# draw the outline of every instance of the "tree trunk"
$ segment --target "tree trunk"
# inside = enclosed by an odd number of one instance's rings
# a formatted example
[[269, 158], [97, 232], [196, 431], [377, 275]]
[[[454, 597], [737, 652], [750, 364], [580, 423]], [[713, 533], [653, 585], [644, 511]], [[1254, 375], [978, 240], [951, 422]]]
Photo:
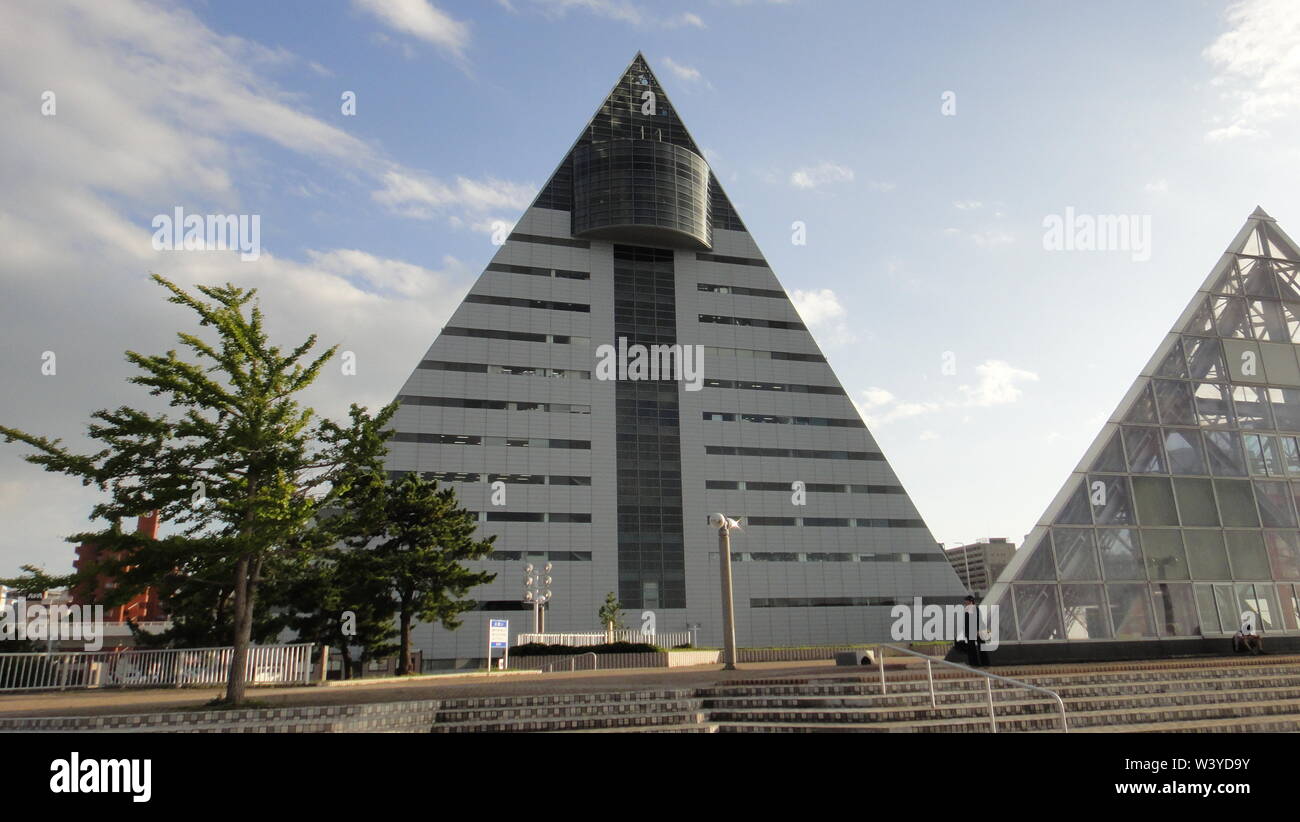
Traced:
[[234, 597], [232, 651], [226, 691], [226, 702], [232, 705], [240, 705], [244, 699], [248, 646], [248, 637], [252, 629], [246, 632], [244, 623], [249, 610], [245, 607], [248, 596], [248, 571], [250, 558], [246, 555], [240, 557], [236, 564]]
[[345, 642], [341, 647], [343, 663], [342, 679], [352, 679], [352, 657], [349, 645]]
[[409, 674], [410, 661], [411, 629], [412, 616], [407, 606], [403, 605], [400, 615], [400, 636], [399, 659], [397, 672], [399, 676]]
[[262, 560], [244, 556], [237, 563], [237, 580], [235, 610], [235, 628], [231, 667], [228, 680], [226, 701], [231, 705], [241, 705], [244, 699], [246, 687], [248, 651], [250, 647], [254, 608], [260, 579]]

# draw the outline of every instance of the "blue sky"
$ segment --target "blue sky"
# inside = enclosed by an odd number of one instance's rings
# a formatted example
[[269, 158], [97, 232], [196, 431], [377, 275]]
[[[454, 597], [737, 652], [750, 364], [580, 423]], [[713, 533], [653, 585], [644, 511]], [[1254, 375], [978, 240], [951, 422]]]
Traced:
[[[1258, 203], [1294, 235], [1300, 233], [1300, 7], [1288, 2], [907, 3], [584, 0], [123, 3], [11, 2], [0, 9], [0, 180], [0, 379], [0, 421], [77, 442], [91, 409], [141, 400], [124, 382], [123, 350], [162, 351], [188, 317], [162, 302], [146, 273], [155, 270], [186, 283], [232, 280], [260, 288], [267, 309], [288, 341], [312, 331], [357, 353], [357, 376], [327, 375], [312, 397], [323, 412], [338, 413], [352, 400], [380, 405], [393, 395], [493, 252], [488, 227], [516, 219], [634, 53], [642, 50], [939, 540], [1025, 534], [1248, 214]], [[20, 461], [20, 448], [0, 445], [0, 575], [28, 561], [62, 570], [73, 556], [61, 537], [84, 528], [93, 493]], [[180, 205], [188, 212], [261, 214], [263, 256], [253, 263], [228, 252], [155, 252], [150, 221]], [[1088, 215], [1130, 215], [1151, 221], [1149, 260], [1127, 251], [1046, 251], [1043, 220], [1069, 209]], [[58, 354], [57, 375], [39, 373], [44, 351]], [[792, 222], [807, 224], [807, 245], [791, 243]], [[356, 93], [356, 116], [340, 112], [343, 92]], [[55, 92], [56, 114], [41, 113], [43, 92]], [[944, 93], [955, 94], [955, 115], [942, 113]]]

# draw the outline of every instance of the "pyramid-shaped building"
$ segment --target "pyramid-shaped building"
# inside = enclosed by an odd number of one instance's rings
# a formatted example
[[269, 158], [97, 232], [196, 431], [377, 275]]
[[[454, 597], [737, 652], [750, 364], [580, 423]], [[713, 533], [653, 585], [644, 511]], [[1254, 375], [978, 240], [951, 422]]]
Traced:
[[[695, 643], [718, 648], [721, 642], [717, 536], [707, 517], [717, 510], [743, 520], [733, 540], [737, 637], [742, 646], [832, 644], [889, 638], [890, 608], [920, 595], [927, 603], [956, 604], [965, 591], [643, 57], [638, 53], [403, 386], [387, 468], [392, 475], [415, 471], [455, 486], [463, 505], [479, 512], [482, 533], [497, 535], [495, 554], [475, 566], [498, 572], [497, 580], [472, 592], [480, 607], [457, 632], [421, 625], [415, 636], [427, 659], [482, 658], [487, 618], [509, 618], [512, 637], [532, 629], [532, 607], [524, 602], [525, 567], [551, 565], [546, 631], [599, 631], [597, 612], [609, 591], [619, 596], [632, 629], [652, 621], [657, 633], [693, 631]], [[677, 367], [646, 372], [636, 366], [636, 346], [678, 346]]]
[[1300, 249], [1262, 209], [1257, 208], [1241, 229], [985, 600], [998, 606], [1001, 661], [1128, 658], [1225, 652], [1247, 613], [1263, 629], [1266, 649], [1300, 648], [1300, 532], [1296, 506], [1300, 488]]

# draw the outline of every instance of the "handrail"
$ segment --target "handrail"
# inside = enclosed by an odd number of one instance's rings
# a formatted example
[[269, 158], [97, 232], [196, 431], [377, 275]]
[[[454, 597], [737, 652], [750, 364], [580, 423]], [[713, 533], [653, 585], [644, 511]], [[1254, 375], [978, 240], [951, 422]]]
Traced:
[[937, 660], [933, 657], [910, 649], [888, 644], [878, 644], [877, 648], [881, 687], [881, 695], [886, 694], [886, 681], [884, 669], [884, 647], [926, 660], [931, 702], [933, 708], [937, 707], [932, 668], [933, 662], [937, 661], [941, 664], [981, 676], [985, 678], [991, 732], [996, 733], [997, 728], [992, 691], [992, 680], [997, 680], [1008, 683], [1016, 687], [1040, 692], [1052, 697], [1056, 701], [1060, 714], [1062, 732], [1069, 733], [1069, 728], [1064, 701], [1057, 692], [1019, 680], [993, 674], [944, 659]]

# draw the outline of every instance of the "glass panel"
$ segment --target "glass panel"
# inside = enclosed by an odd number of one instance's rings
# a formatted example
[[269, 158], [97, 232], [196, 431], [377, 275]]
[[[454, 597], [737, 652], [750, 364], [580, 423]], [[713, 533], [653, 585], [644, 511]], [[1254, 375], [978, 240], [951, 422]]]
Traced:
[[1052, 536], [1060, 578], [1064, 580], [1091, 580], [1100, 579], [1094, 539], [1093, 529], [1061, 528], [1052, 528]]
[[1149, 579], [1155, 580], [1184, 580], [1189, 578], [1180, 532], [1176, 530], [1154, 530], [1142, 529], [1141, 535]]
[[1079, 480], [1056, 519], [1056, 524], [1073, 524], [1092, 525], [1092, 520], [1089, 501], [1082, 480]]
[[1215, 493], [1218, 500], [1222, 524], [1226, 526], [1259, 526], [1258, 517], [1249, 481], [1221, 480], [1215, 479], [1214, 483]]
[[1219, 337], [1251, 338], [1251, 328], [1245, 300], [1237, 297], [1211, 297], [1210, 302], [1215, 315], [1215, 327]]
[[1021, 640], [1061, 640], [1063, 635], [1055, 585], [1027, 584], [1017, 584], [1013, 586]]
[[1181, 524], [1185, 526], [1216, 526], [1220, 524], [1216, 505], [1210, 480], [1200, 479], [1176, 478], [1174, 482], [1174, 490], [1178, 505]]
[[1255, 300], [1250, 302], [1251, 321], [1257, 339], [1276, 342], [1290, 342], [1290, 336], [1278, 302]]
[[1104, 528], [1096, 530], [1100, 556], [1105, 578], [1109, 580], [1140, 580], [1146, 577], [1137, 531], [1133, 529], [1121, 528]]
[[1170, 482], [1167, 478], [1143, 477], [1135, 477], [1131, 480], [1137, 509], [1139, 523], [1143, 525], [1178, 525], [1178, 517]]
[[1284, 625], [1287, 630], [1300, 630], [1300, 586], [1294, 586], [1287, 584], [1279, 584], [1278, 590], [1281, 601], [1284, 619]]
[[1288, 476], [1300, 476], [1300, 448], [1295, 437], [1278, 437], [1279, 448], [1284, 470]]
[[1239, 604], [1244, 612], [1248, 610], [1256, 614], [1256, 625], [1264, 633], [1282, 629], [1281, 610], [1278, 603], [1277, 594], [1272, 584], [1264, 583], [1239, 583], [1236, 587]]
[[1061, 589], [1062, 611], [1066, 639], [1090, 639], [1109, 638], [1111, 634], [1104, 611], [1101, 586], [1096, 584], [1062, 584]]
[[1265, 436], [1255, 434], [1244, 434], [1243, 438], [1247, 459], [1247, 463], [1250, 474], [1260, 476], [1269, 474], [1264, 452]]
[[1117, 430], [1110, 435], [1110, 441], [1102, 450], [1090, 468], [1094, 471], [1121, 472], [1127, 470], [1120, 438]]
[[1196, 420], [1190, 383], [1172, 380], [1154, 380], [1155, 397], [1161, 420], [1165, 424], [1196, 425]]
[[1239, 426], [1244, 429], [1267, 429], [1273, 427], [1272, 418], [1263, 389], [1246, 386], [1234, 386], [1232, 390], [1233, 404]]
[[1109, 602], [1114, 637], [1118, 639], [1149, 637], [1155, 635], [1150, 606], [1148, 589], [1145, 584], [1123, 583], [1110, 583], [1105, 586]]
[[1171, 473], [1184, 475], [1193, 474], [1199, 475], [1208, 474], [1200, 432], [1194, 429], [1166, 429], [1164, 433], [1165, 448]]
[[1290, 488], [1287, 482], [1257, 481], [1254, 483], [1262, 526], [1268, 528], [1296, 528], [1296, 516], [1292, 506]]
[[1230, 580], [1232, 576], [1221, 531], [1189, 530], [1184, 532], [1184, 536], [1192, 577], [1201, 580]]
[[1195, 590], [1198, 614], [1201, 624], [1201, 634], [1220, 632], [1219, 618], [1212, 588], [1207, 585], [1196, 585]]
[[1241, 287], [1237, 273], [1237, 268], [1235, 262], [1230, 262], [1225, 268], [1223, 272], [1216, 280], [1211, 290], [1215, 294], [1234, 295], [1241, 293]]
[[[1300, 308], [1290, 303], [1282, 303], [1281, 306], [1284, 320], [1290, 333], [1292, 342], [1300, 342]], [[1297, 299], [1297, 296], [1293, 294], [1290, 298]]]
[[1235, 425], [1235, 415], [1232, 408], [1228, 387], [1212, 383], [1197, 383], [1195, 389], [1195, 404], [1197, 415], [1197, 424], [1201, 426], [1220, 427], [1227, 427]]
[[1265, 532], [1266, 547], [1274, 579], [1300, 579], [1300, 534], [1293, 532], [1278, 532]]
[[1221, 380], [1226, 377], [1221, 354], [1221, 345], [1218, 339], [1206, 338], [1183, 337], [1187, 357], [1189, 377], [1194, 380]]
[[[1053, 580], [1057, 578], [1049, 541], [1046, 536], [1036, 545], [1028, 549], [1030, 552], [1024, 564], [1017, 574], [1015, 579], [1024, 580]], [[1020, 550], [1027, 550], [1023, 546]]]
[[1210, 305], [1209, 298], [1203, 298], [1184, 330], [1187, 334], [1207, 336], [1214, 336], [1214, 317]]
[[1152, 388], [1149, 382], [1143, 388], [1130, 409], [1123, 419], [1129, 423], [1149, 423], [1154, 424], [1158, 421]]
[[1224, 633], [1234, 633], [1241, 622], [1241, 610], [1237, 603], [1234, 589], [1231, 584], [1213, 585], [1216, 606], [1218, 613], [1220, 631]]
[[1128, 455], [1130, 470], [1136, 473], [1164, 473], [1165, 469], [1159, 429], [1129, 427], [1122, 427], [1125, 448]]
[[1245, 294], [1251, 296], [1278, 297], [1276, 286], [1270, 264], [1266, 261], [1248, 260], [1239, 260], [1241, 282]]
[[1280, 388], [1273, 388], [1266, 391], [1271, 404], [1277, 429], [1284, 431], [1295, 431], [1300, 432], [1300, 390]]
[[1157, 376], [1179, 379], [1187, 379], [1187, 372], [1185, 354], [1180, 340], [1175, 338], [1170, 350], [1157, 369]]
[[1199, 618], [1191, 584], [1182, 584], [1158, 583], [1152, 584], [1151, 589], [1157, 631], [1160, 636], [1196, 636], [1199, 632]]
[[995, 638], [1001, 641], [1015, 641], [1019, 639], [1011, 596], [1011, 590], [1009, 586], [1004, 592], [995, 599], [986, 600], [982, 605], [988, 605], [988, 612], [989, 630], [994, 631]]
[[1212, 473], [1217, 476], [1242, 477], [1246, 475], [1246, 465], [1241, 443], [1236, 433], [1224, 431], [1207, 431], [1203, 433]]
[[1267, 579], [1271, 577], [1270, 568], [1260, 531], [1226, 531], [1225, 536], [1234, 579]]
[[1130, 525], [1136, 522], [1127, 476], [1088, 475], [1089, 498], [1096, 523], [1100, 525]]

